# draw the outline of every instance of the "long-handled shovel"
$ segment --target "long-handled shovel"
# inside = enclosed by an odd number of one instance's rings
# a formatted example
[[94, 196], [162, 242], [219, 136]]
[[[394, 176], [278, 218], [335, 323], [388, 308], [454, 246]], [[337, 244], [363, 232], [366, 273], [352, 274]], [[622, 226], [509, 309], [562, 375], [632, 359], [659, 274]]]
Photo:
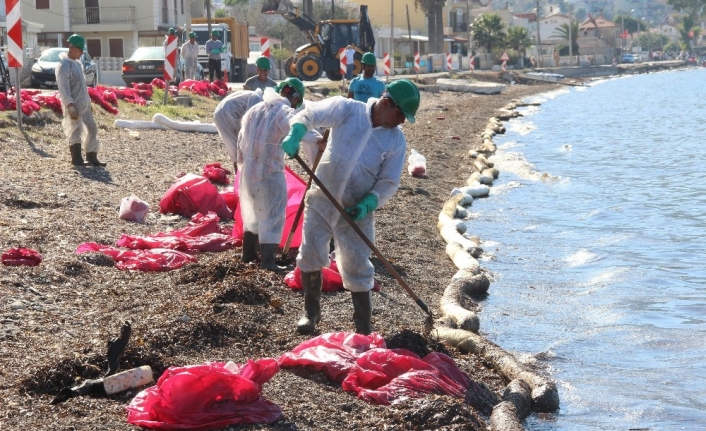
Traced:
[[366, 236], [351, 218], [341, 205], [326, 188], [321, 181], [317, 178], [315, 174], [304, 162], [299, 155], [295, 155], [294, 158], [308, 174], [312, 180], [313, 180], [343, 217], [372, 251], [383, 264], [390, 273], [398, 282], [421, 309], [429, 315], [428, 319], [433, 317], [431, 312], [428, 307], [414, 292], [401, 277], [389, 262]]
[[[312, 177], [310, 177], [307, 183], [302, 200], [299, 206], [282, 252], [281, 257], [276, 261], [277, 265], [288, 265], [293, 261], [288, 256], [288, 255], [293, 237], [302, 215], [305, 207], [305, 202], [306, 194], [311, 187]], [[323, 151], [319, 149], [314, 160], [312, 171], [316, 171], [318, 165], [323, 155]], [[326, 129], [322, 137], [324, 144], [326, 144], [328, 140], [330, 132], [330, 129]]]

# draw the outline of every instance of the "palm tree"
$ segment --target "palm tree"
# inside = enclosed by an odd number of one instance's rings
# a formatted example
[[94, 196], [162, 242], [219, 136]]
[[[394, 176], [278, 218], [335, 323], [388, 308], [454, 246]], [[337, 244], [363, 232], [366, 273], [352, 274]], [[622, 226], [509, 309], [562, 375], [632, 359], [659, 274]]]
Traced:
[[447, 0], [415, 0], [414, 2], [416, 8], [421, 8], [427, 16], [428, 20], [429, 50], [432, 52], [443, 52], [443, 8]]
[[530, 47], [533, 43], [533, 40], [529, 37], [529, 32], [525, 27], [516, 26], [508, 29], [506, 38], [506, 42], [508, 46], [516, 51], [520, 54], [521, 58], [521, 63], [524, 68], [524, 58], [526, 54], [526, 48]]
[[474, 43], [473, 48], [484, 47], [488, 53], [492, 53], [493, 46], [502, 45], [506, 39], [505, 27], [500, 16], [497, 13], [480, 15], [471, 26], [471, 32]]
[[577, 43], [579, 28], [579, 24], [575, 21], [571, 21], [571, 27], [569, 27], [569, 24], [562, 24], [556, 28], [551, 37], [558, 37], [567, 41], [567, 44], [571, 42], [572, 50], [573, 55], [579, 55], [579, 47]]

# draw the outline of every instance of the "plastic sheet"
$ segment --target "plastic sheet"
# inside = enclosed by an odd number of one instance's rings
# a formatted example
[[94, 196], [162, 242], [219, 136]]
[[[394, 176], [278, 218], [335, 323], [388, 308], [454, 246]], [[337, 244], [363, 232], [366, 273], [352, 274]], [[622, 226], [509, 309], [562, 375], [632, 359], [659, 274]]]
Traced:
[[192, 366], [168, 368], [162, 375], [156, 385], [139, 393], [128, 405], [128, 424], [160, 430], [203, 430], [218, 429], [233, 425], [249, 423], [272, 423], [281, 416], [281, 408], [261, 396], [262, 387], [279, 369], [277, 362], [269, 357], [255, 361], [248, 361], [244, 366], [238, 366], [232, 363], [206, 363]]
[[[285, 166], [285, 175], [287, 186], [287, 198], [285, 222], [281, 240], [279, 246], [284, 247], [296, 216], [296, 213], [306, 190], [306, 182], [294, 172], [289, 167]], [[237, 239], [242, 241], [243, 235], [243, 224], [238, 205], [234, 215], [233, 236]], [[301, 217], [292, 237], [290, 248], [297, 248], [301, 245], [302, 237], [302, 233], [303, 217]], [[234, 191], [238, 196], [239, 171], [234, 180]]]
[[190, 255], [179, 251], [167, 249], [135, 250], [122, 250], [109, 246], [99, 244], [92, 242], [88, 242], [79, 245], [75, 252], [78, 254], [88, 252], [98, 252], [112, 257], [115, 261], [116, 268], [123, 270], [162, 271], [167, 271], [180, 268], [187, 263], [194, 262], [198, 259]]
[[203, 166], [203, 175], [207, 178], [212, 182], [222, 184], [229, 184], [230, 182], [228, 177], [231, 173], [230, 171], [222, 167], [221, 163], [211, 163]]
[[222, 219], [231, 219], [233, 215], [231, 211], [227, 206], [215, 186], [210, 183], [206, 177], [191, 174], [187, 174], [180, 178], [170, 187], [161, 200], [159, 204], [161, 213], [172, 213], [190, 217], [197, 213], [215, 212]]
[[119, 211], [119, 218], [124, 220], [142, 223], [146, 220], [147, 215], [149, 211], [149, 205], [145, 202], [141, 200], [135, 195], [131, 195], [130, 197], [122, 198]]
[[324, 372], [332, 379], [338, 382], [343, 381], [361, 354], [371, 349], [386, 347], [384, 339], [377, 333], [367, 335], [345, 332], [324, 334], [301, 343], [291, 351], [284, 354], [278, 358], [279, 367], [309, 366]]
[[408, 173], [413, 176], [420, 176], [425, 175], [426, 171], [426, 161], [425, 157], [418, 153], [416, 150], [412, 149], [410, 155], [408, 159]]
[[36, 266], [40, 264], [43, 258], [41, 254], [32, 249], [19, 247], [20, 248], [12, 248], [2, 253], [1, 258], [2, 263], [7, 266]]
[[354, 392], [362, 399], [374, 404], [390, 404], [402, 399], [410, 397], [420, 397], [426, 394], [435, 394], [446, 395], [464, 399], [470, 382], [469, 377], [461, 371], [450, 357], [434, 351], [421, 359], [415, 354], [404, 349], [373, 349], [361, 354], [345, 379], [342, 383], [343, 390]]
[[[327, 292], [344, 291], [343, 281], [336, 264], [336, 260], [331, 260], [330, 266], [327, 268], [322, 268], [322, 291]], [[301, 272], [297, 266], [294, 270], [289, 272], [284, 278], [284, 283], [289, 287], [295, 290], [302, 290]], [[374, 284], [373, 291], [377, 292], [380, 291], [381, 287], [380, 283], [376, 280], [374, 280]]]

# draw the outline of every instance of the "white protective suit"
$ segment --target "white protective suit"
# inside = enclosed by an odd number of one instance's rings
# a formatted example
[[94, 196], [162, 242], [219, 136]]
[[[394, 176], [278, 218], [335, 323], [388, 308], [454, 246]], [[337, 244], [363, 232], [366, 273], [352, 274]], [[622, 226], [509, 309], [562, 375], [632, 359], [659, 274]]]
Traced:
[[200, 79], [200, 77], [196, 77], [197, 66], [199, 46], [196, 42], [192, 44], [188, 41], [183, 44], [182, 45], [180, 50], [182, 58], [184, 62], [185, 74], [184, 79]]
[[[286, 181], [284, 171], [285, 154], [281, 147], [281, 142], [290, 130], [289, 121], [296, 112], [290, 105], [289, 101], [269, 87], [263, 94], [263, 101], [247, 111], [243, 119], [238, 144], [237, 161], [240, 172], [239, 188], [241, 211], [244, 230], [259, 235], [259, 244], [280, 244], [284, 226], [287, 197]], [[316, 144], [322, 136], [316, 132], [310, 132], [301, 141], [308, 147], [313, 147], [309, 154], [316, 151]]]
[[[98, 153], [100, 146], [97, 136], [98, 130], [91, 111], [91, 102], [88, 93], [82, 66], [79, 60], [73, 60], [63, 53], [63, 57], [55, 70], [55, 74], [64, 116], [62, 123], [63, 128], [68, 140], [69, 145], [82, 143], [85, 153], [93, 152]], [[66, 107], [73, 103], [79, 114], [77, 119], [71, 119]]]
[[262, 101], [262, 90], [258, 91], [240, 90], [230, 94], [218, 104], [214, 112], [214, 122], [221, 138], [225, 146], [230, 159], [233, 163], [237, 163], [237, 149], [238, 135], [240, 131], [242, 118], [249, 109]]
[[[291, 119], [290, 124], [300, 123], [311, 129], [317, 127], [331, 127], [330, 139], [316, 172], [317, 177], [344, 208], [355, 206], [368, 192], [378, 196], [378, 208], [384, 206], [397, 191], [405, 159], [406, 139], [399, 127], [389, 129], [381, 127], [372, 128], [371, 108], [378, 99], [370, 98], [366, 104], [339, 96], [310, 104]], [[366, 244], [341, 216], [318, 186], [313, 185], [306, 197], [306, 208], [303, 227], [303, 240], [297, 259], [297, 266], [304, 272], [318, 271], [329, 264], [329, 241], [333, 236], [336, 252], [336, 264], [342, 276], [344, 287], [353, 292], [363, 292], [372, 290], [374, 281], [374, 268], [369, 259], [370, 250]], [[369, 240], [374, 242], [374, 216], [372, 212], [356, 223]]]

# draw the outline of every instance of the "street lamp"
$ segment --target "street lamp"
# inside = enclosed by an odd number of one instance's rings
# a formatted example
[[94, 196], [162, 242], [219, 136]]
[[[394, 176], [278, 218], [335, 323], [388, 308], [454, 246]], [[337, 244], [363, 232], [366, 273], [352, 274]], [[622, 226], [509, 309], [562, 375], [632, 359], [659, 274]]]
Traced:
[[573, 65], [572, 64], [573, 49], [572, 32], [572, 23], [571, 10], [572, 6], [570, 2], [568, 6], [569, 18], [568, 30], [569, 40], [569, 66]]

